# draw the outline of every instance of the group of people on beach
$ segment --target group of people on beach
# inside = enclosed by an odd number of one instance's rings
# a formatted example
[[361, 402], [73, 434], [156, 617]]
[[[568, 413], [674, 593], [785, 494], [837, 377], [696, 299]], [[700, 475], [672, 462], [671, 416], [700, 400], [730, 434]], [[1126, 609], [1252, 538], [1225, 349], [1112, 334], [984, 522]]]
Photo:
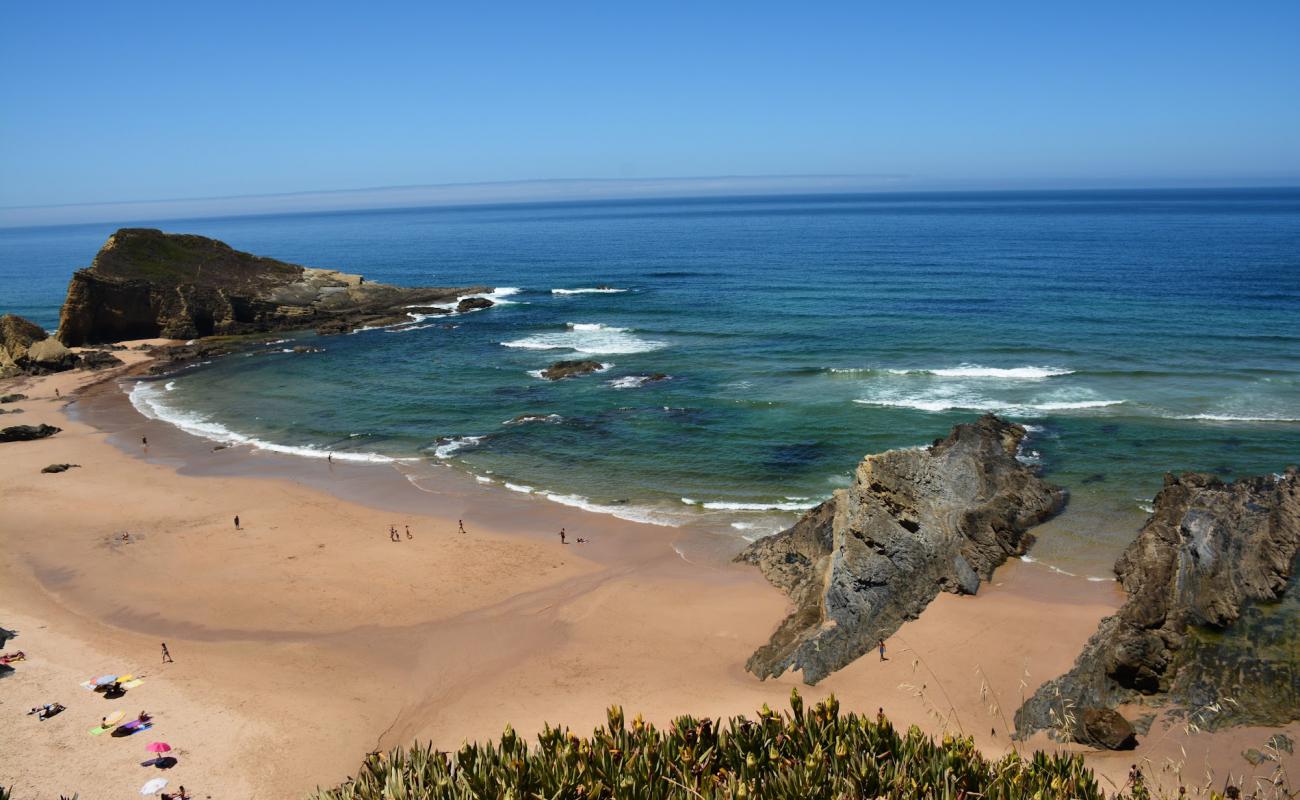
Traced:
[[[400, 542], [402, 538], [398, 531], [396, 525], [390, 524], [389, 531], [390, 541], [396, 542]], [[409, 526], [410, 525], [405, 525], [405, 538], [409, 540], [414, 538]]]

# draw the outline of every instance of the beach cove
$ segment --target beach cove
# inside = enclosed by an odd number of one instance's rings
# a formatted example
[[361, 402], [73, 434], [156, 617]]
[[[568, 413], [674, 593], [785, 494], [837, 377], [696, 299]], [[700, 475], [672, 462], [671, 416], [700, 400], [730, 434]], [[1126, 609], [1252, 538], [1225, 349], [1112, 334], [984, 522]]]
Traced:
[[[812, 700], [833, 692], [845, 707], [867, 714], [882, 706], [897, 724], [966, 732], [991, 754], [1010, 745], [1005, 718], [1038, 684], [1065, 671], [1100, 619], [1122, 599], [1115, 585], [1062, 576], [1034, 564], [1009, 562], [977, 597], [942, 596], [889, 641], [889, 661], [865, 657], [811, 689], [790, 674], [763, 683], [744, 672], [744, 661], [784, 615], [788, 602], [755, 571], [693, 546], [688, 533], [594, 514], [483, 485], [449, 469], [435, 490], [417, 488], [391, 466], [335, 463], [237, 447], [223, 449], [135, 413], [114, 378], [77, 393], [89, 376], [78, 372], [6, 382], [6, 390], [27, 393], [22, 422], [64, 428], [49, 440], [4, 444], [0, 605], [28, 660], [0, 683], [12, 725], [32, 728], [0, 745], [6, 776], [25, 791], [63, 787], [89, 798], [132, 792], [152, 774], [138, 766], [142, 742], [86, 736], [106, 708], [142, 706], [157, 716], [153, 734], [174, 744], [179, 764], [167, 775], [199, 796], [292, 797], [345, 778], [365, 753], [421, 739], [445, 748], [496, 735], [508, 724], [529, 735], [548, 722], [584, 731], [598, 723], [612, 702], [661, 724], [680, 714], [741, 715], [767, 703], [778, 708], [796, 685]], [[1238, 727], [1216, 735], [1154, 730], [1137, 753], [1093, 753], [1089, 763], [1118, 786], [1135, 756], [1157, 766], [1172, 757], [1191, 775], [1248, 771], [1240, 752], [1268, 733]], [[106, 701], [76, 685], [103, 671], [133, 672], [146, 680], [122, 700]], [[21, 717], [21, 710], [56, 699], [69, 709], [46, 723]], [[59, 475], [41, 475], [41, 467], [58, 461], [82, 465]], [[560, 526], [591, 543], [559, 545]], [[388, 526], [412, 529], [413, 539], [391, 542]], [[160, 665], [159, 643], [166, 641], [177, 661]]]

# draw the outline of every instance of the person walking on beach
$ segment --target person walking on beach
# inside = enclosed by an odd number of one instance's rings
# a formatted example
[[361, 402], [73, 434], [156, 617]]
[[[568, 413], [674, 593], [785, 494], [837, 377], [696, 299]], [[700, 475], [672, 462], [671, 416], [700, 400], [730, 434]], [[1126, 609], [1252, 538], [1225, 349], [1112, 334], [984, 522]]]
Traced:
[[165, 642], [161, 643], [162, 663], [174, 663], [174, 661]]
[[458, 520], [459, 530], [460, 534], [465, 534], [466, 530], [463, 523], [463, 518], [462, 520]]
[[142, 446], [146, 448], [148, 447], [148, 443], [147, 436], [142, 436]]
[[400, 537], [395, 526], [395, 525], [390, 524], [390, 540], [394, 542], [400, 542]]
[[405, 525], [405, 533], [406, 539], [410, 540], [414, 538], [413, 537], [410, 530], [409, 525]]
[[238, 515], [234, 515], [234, 526], [236, 530], [240, 530], [240, 519]]
[[886, 647], [884, 639], [880, 639], [878, 643], [878, 648], [880, 661], [883, 662], [887, 660], [885, 653], [886, 653]]
[[562, 527], [559, 533], [560, 540], [562, 544], [567, 544], [566, 537], [566, 530]]

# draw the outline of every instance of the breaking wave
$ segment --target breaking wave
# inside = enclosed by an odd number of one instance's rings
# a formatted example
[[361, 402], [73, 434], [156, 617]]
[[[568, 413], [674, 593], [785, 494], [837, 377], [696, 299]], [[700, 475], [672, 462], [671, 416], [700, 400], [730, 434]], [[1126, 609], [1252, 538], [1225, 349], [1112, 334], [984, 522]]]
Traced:
[[559, 288], [551, 290], [552, 294], [560, 295], [599, 294], [623, 293], [629, 290], [624, 288], [602, 287], [591, 287], [587, 288], [581, 288], [565, 289]]
[[[127, 395], [134, 408], [147, 418], [163, 422], [195, 436], [229, 446], [246, 446], [259, 450], [303, 457], [340, 461], [364, 463], [393, 463], [406, 460], [375, 453], [330, 450], [316, 445], [293, 446], [270, 442], [232, 430], [200, 413], [178, 409], [163, 402], [163, 392], [171, 390], [165, 387], [160, 390], [157, 383], [143, 381], [135, 383]], [[174, 387], [174, 382], [169, 381], [167, 385]]]
[[546, 350], [565, 349], [584, 354], [630, 354], [654, 351], [667, 346], [665, 342], [640, 339], [628, 329], [589, 323], [568, 323], [564, 332], [542, 333], [502, 343], [504, 347], [529, 350]]

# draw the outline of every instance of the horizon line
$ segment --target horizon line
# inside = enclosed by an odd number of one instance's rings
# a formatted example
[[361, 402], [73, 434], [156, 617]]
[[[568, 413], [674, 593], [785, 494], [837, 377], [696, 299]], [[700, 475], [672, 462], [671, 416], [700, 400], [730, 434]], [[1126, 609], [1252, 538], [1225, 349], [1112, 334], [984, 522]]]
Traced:
[[994, 181], [969, 179], [944, 181], [921, 179], [902, 173], [867, 174], [724, 175], [714, 176], [637, 178], [537, 178], [516, 180], [404, 185], [139, 200], [104, 201], [0, 207], [0, 229], [215, 218], [508, 205], [557, 204], [590, 201], [679, 200], [771, 195], [950, 193], [1006, 193], [1029, 192], [1262, 189], [1300, 188], [1300, 177], [1281, 177], [1271, 180], [1232, 178], [1167, 178], [1136, 181], [1130, 178]]

